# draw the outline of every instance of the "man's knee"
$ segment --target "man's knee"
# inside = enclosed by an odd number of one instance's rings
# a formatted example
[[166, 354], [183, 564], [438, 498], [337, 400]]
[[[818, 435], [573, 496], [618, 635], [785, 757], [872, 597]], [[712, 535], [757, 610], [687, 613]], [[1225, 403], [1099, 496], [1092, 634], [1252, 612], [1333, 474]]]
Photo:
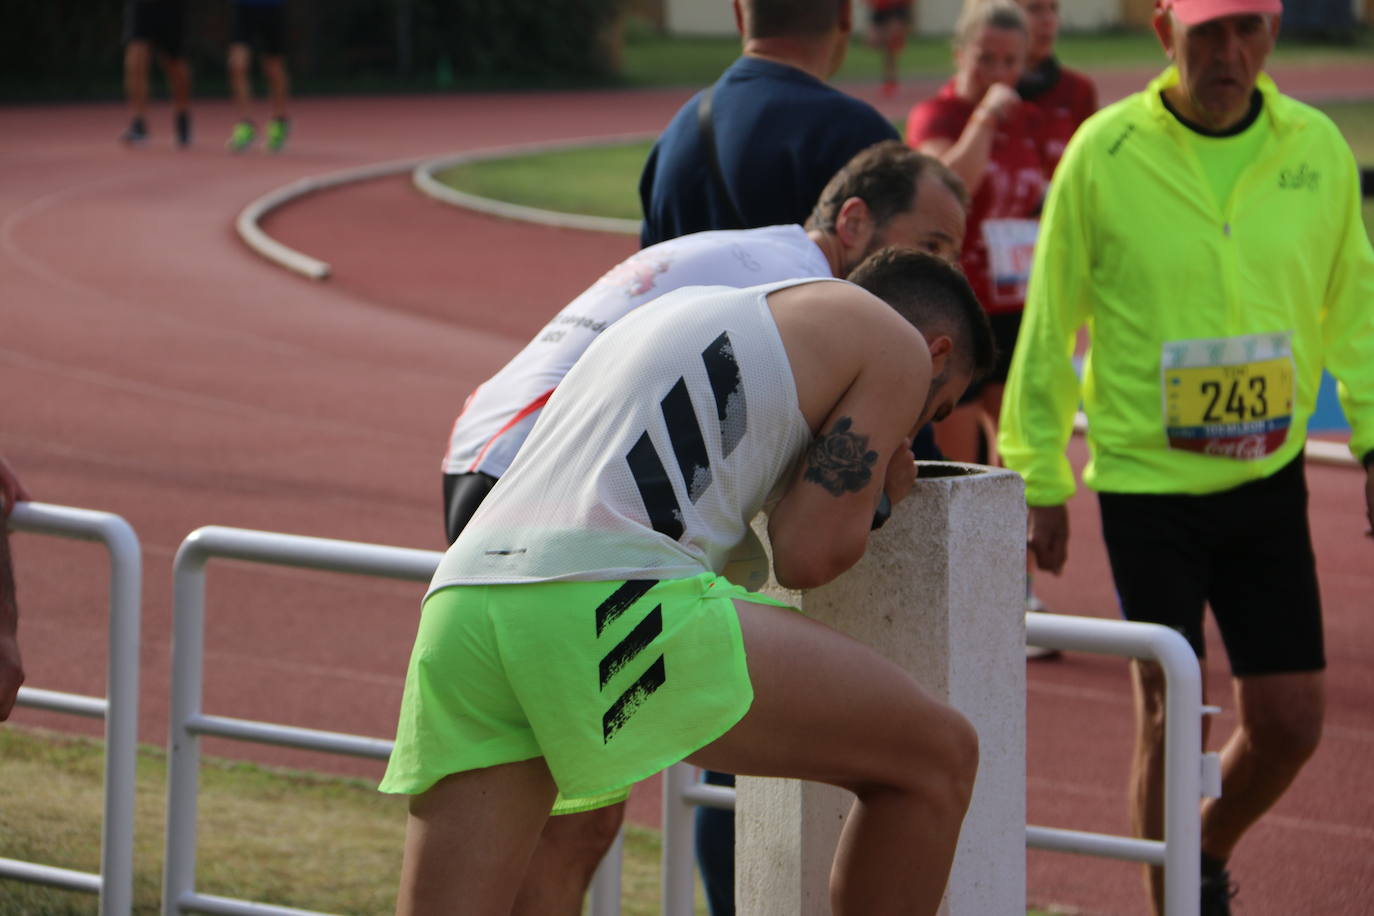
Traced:
[[1247, 689], [1247, 685], [1242, 681], [1242, 702], [1240, 728], [1255, 751], [1267, 757], [1303, 761], [1310, 757], [1320, 742], [1324, 716], [1324, 703], [1320, 679], [1293, 679], [1279, 689], [1267, 689], [1261, 693]]
[[[953, 707], [944, 707], [934, 723], [925, 720], [911, 735], [916, 744], [898, 756], [905, 761], [901, 769], [910, 781], [903, 788], [931, 796], [932, 800], [946, 802], [963, 811], [971, 799], [979, 762], [979, 738], [973, 725]], [[919, 766], [911, 766], [913, 760], [921, 761]]]

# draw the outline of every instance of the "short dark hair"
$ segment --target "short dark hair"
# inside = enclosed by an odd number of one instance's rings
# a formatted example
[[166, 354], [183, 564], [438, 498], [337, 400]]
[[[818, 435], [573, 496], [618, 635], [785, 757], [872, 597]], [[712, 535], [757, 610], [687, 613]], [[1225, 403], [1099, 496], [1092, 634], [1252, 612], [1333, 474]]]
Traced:
[[841, 8], [848, 5], [848, 0], [741, 0], [744, 38], [804, 37], [821, 35], [836, 27], [840, 20]]
[[847, 279], [882, 299], [926, 335], [936, 332], [948, 334], [954, 342], [956, 365], [967, 367], [975, 383], [994, 369], [997, 358], [996, 347], [988, 318], [966, 278], [960, 270], [941, 259], [923, 252], [889, 246], [869, 256], [851, 272]]
[[868, 147], [856, 154], [827, 183], [806, 223], [806, 228], [834, 232], [841, 207], [849, 198], [858, 197], [867, 205], [877, 228], [881, 229], [892, 217], [916, 209], [919, 183], [927, 173], [932, 174], [951, 190], [964, 208], [968, 207], [968, 195], [964, 183], [956, 174], [936, 158], [911, 149], [898, 140], [886, 140]]

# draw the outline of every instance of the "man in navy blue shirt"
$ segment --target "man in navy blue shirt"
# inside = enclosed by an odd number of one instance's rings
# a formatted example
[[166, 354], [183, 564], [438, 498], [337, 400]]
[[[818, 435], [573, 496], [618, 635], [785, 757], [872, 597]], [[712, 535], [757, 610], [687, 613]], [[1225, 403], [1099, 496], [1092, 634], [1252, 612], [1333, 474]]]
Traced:
[[[644, 218], [640, 240], [644, 247], [698, 231], [754, 228], [805, 221], [828, 180], [858, 152], [882, 140], [900, 139], [893, 125], [873, 107], [826, 84], [842, 64], [853, 32], [850, 0], [732, 0], [737, 24], [743, 39], [743, 53], [709, 89], [695, 95], [677, 113], [650, 152], [639, 183]], [[696, 847], [711, 916], [733, 915], [734, 813], [702, 807], [697, 812]], [[916, 447], [917, 458], [940, 458], [929, 429], [924, 429]], [[707, 771], [708, 783], [734, 785], [733, 775]]]
[[710, 145], [701, 130], [700, 92], [679, 110], [649, 154], [639, 185], [645, 215], [640, 244], [647, 246], [693, 232], [716, 229], [739, 229], [805, 222], [822, 188], [856, 153], [879, 141], [898, 138], [895, 128], [872, 107], [825, 84], [844, 60], [852, 29], [852, 12], [848, 0], [734, 0], [735, 16], [743, 38], [743, 54], [710, 89], [710, 121], [719, 176], [711, 164]]

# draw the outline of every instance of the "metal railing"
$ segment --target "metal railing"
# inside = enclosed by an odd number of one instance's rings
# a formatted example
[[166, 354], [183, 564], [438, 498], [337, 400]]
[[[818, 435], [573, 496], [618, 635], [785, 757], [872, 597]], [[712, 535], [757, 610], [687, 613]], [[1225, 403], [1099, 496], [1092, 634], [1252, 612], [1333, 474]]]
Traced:
[[[1028, 616], [1027, 643], [1048, 648], [1148, 659], [1161, 665], [1166, 681], [1164, 840], [1160, 841], [1028, 825], [1026, 831], [1028, 847], [1143, 862], [1165, 868], [1165, 911], [1168, 916], [1197, 916], [1199, 908], [1200, 798], [1220, 795], [1220, 773], [1217, 755], [1201, 753], [1201, 716], [1211, 708], [1202, 706], [1200, 665], [1185, 637], [1170, 629], [1159, 625], [1050, 614]], [[700, 805], [734, 810], [735, 789], [695, 782], [695, 768], [679, 763], [665, 772], [663, 790], [663, 916], [691, 916], [694, 874], [691, 808]]]
[[[168, 916], [185, 912], [303, 916], [311, 911], [196, 893], [195, 862], [201, 736], [205, 735], [384, 760], [393, 746], [388, 740], [206, 714], [201, 710], [204, 657], [205, 566], [212, 557], [418, 581], [429, 580], [442, 554], [437, 552], [213, 526], [192, 531], [178, 550], [174, 571], [174, 640], [163, 911]], [[1172, 916], [1195, 916], [1198, 904], [1199, 798], [1220, 791], [1215, 755], [1201, 754], [1201, 675], [1196, 657], [1184, 638], [1162, 626], [1044, 614], [1027, 620], [1027, 642], [1048, 647], [1151, 659], [1162, 665], [1167, 683], [1164, 840], [1156, 841], [1033, 826], [1026, 827], [1028, 846], [1145, 862], [1165, 867], [1165, 910]], [[78, 531], [107, 540], [112, 554], [112, 608], [132, 608], [133, 631], [124, 622], [130, 613], [112, 610], [110, 696], [107, 719], [107, 816], [101, 872], [108, 878], [0, 859], [0, 875], [102, 893], [102, 915], [128, 912], [131, 903], [133, 765], [136, 734], [138, 559], [137, 542], [123, 520], [104, 514], [30, 504], [16, 509], [14, 522], [22, 529]], [[693, 911], [694, 877], [691, 809], [697, 805], [734, 809], [734, 789], [697, 783], [693, 766], [679, 764], [665, 771], [663, 790], [662, 912], [667, 916], [686, 916]], [[621, 842], [617, 841], [599, 867], [590, 896], [592, 916], [618, 916]], [[24, 689], [21, 703], [89, 715], [103, 715], [106, 701]], [[130, 543], [120, 542], [119, 525]]]
[[20, 688], [17, 704], [32, 708], [105, 720], [104, 805], [102, 825], [100, 872], [96, 874], [10, 859], [0, 859], [0, 877], [99, 895], [100, 916], [127, 916], [132, 907], [134, 816], [138, 711], [140, 619], [142, 562], [139, 542], [131, 526], [121, 517], [104, 512], [27, 501], [16, 503], [8, 523], [20, 531], [102, 542], [110, 558], [107, 688], [103, 698], [32, 688]]
[[1220, 795], [1220, 767], [1216, 754], [1202, 754], [1202, 684], [1199, 660], [1186, 639], [1177, 632], [1161, 625], [1036, 613], [1027, 617], [1027, 643], [1048, 648], [1148, 659], [1159, 664], [1165, 675], [1164, 839], [1159, 841], [1034, 826], [1027, 826], [1027, 845], [1037, 848], [1143, 862], [1164, 867], [1164, 903], [1167, 916], [1196, 916], [1200, 907], [1200, 799]]
[[249, 916], [300, 916], [308, 911], [197, 893], [195, 887], [197, 817], [201, 736], [206, 735], [383, 760], [390, 755], [392, 741], [206, 714], [202, 713], [206, 563], [213, 557], [418, 581], [430, 580], [442, 555], [438, 552], [213, 526], [193, 531], [179, 547], [174, 566], [174, 593], [172, 699], [168, 772], [167, 822], [162, 905], [165, 916], [191, 911]]

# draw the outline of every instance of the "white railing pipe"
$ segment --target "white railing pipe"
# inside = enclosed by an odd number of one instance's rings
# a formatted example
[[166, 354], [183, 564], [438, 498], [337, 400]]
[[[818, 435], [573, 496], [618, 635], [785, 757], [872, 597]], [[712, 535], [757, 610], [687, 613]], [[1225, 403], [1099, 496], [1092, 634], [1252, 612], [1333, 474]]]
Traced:
[[0, 875], [21, 880], [37, 880], [44, 875], [54, 875], [64, 882], [61, 886], [99, 893], [99, 916], [126, 916], [132, 909], [135, 780], [137, 744], [142, 561], [139, 540], [126, 520], [112, 513], [27, 501], [16, 503], [8, 522], [15, 530], [101, 542], [109, 553], [110, 565], [106, 695], [105, 699], [21, 687], [18, 705], [105, 719], [104, 806], [102, 826], [100, 875], [80, 878], [81, 873], [44, 867], [14, 868], [11, 860], [0, 861]]

